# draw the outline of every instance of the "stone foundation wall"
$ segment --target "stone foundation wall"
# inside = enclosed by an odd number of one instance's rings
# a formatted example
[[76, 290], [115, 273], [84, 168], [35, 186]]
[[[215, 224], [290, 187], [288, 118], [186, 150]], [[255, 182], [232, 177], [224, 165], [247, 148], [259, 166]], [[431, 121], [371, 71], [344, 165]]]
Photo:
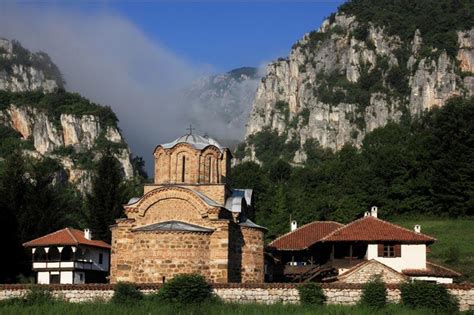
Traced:
[[[276, 284], [265, 283], [261, 284], [213, 284], [214, 293], [226, 302], [247, 303], [263, 303], [267, 304], [278, 303], [299, 303], [299, 298], [296, 284]], [[83, 285], [48, 285], [44, 286], [52, 291], [54, 296], [62, 298], [67, 301], [74, 302], [108, 301], [113, 296], [113, 285], [107, 284], [87, 284]], [[335, 304], [352, 305], [358, 302], [362, 293], [362, 284], [357, 284], [332, 283], [322, 285], [328, 304]], [[467, 284], [452, 284], [446, 285], [451, 294], [457, 297], [459, 301], [461, 311], [474, 310], [474, 284], [469, 283]], [[23, 285], [0, 285], [0, 300], [23, 296], [27, 291], [27, 286]], [[388, 300], [392, 303], [398, 303], [400, 299], [399, 285], [387, 284]], [[137, 285], [144, 294], [150, 294], [158, 291], [161, 284], [151, 284], [149, 285]]]

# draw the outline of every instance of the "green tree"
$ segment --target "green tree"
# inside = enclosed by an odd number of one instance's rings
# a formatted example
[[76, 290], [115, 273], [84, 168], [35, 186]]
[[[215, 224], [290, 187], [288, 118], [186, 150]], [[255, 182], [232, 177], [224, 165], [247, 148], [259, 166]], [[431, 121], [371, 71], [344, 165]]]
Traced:
[[24, 176], [25, 171], [24, 160], [18, 152], [14, 152], [4, 161], [0, 181], [0, 193], [2, 197], [0, 200], [0, 216], [2, 224], [0, 231], [0, 238], [2, 247], [8, 255], [8, 259], [0, 259], [0, 283], [9, 283], [14, 281], [16, 276], [21, 270], [19, 262], [21, 262], [23, 254], [21, 247], [21, 242], [19, 238], [19, 230], [17, 216], [17, 211], [23, 204], [23, 196], [25, 192], [26, 182]]
[[122, 215], [123, 211], [122, 205], [126, 202], [126, 197], [124, 193], [123, 178], [122, 170], [118, 161], [109, 150], [105, 150], [101, 158], [97, 164], [95, 174], [92, 180], [92, 192], [87, 197], [87, 201], [89, 212], [89, 225], [95, 238], [110, 242], [111, 236], [109, 226], [114, 223], [114, 220]]

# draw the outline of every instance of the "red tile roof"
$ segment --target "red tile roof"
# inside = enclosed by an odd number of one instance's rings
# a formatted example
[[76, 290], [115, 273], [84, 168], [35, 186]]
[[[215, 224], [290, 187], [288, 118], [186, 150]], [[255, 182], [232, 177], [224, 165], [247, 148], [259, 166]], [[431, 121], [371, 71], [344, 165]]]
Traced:
[[423, 276], [444, 277], [457, 277], [461, 276], [461, 274], [455, 271], [445, 267], [435, 264], [431, 262], [427, 261], [426, 264], [427, 269], [406, 269], [402, 270], [402, 273], [409, 276]]
[[413, 231], [396, 225], [371, 216], [367, 216], [354, 221], [334, 231], [320, 240], [324, 241], [393, 241], [409, 243], [431, 243], [435, 241], [435, 239], [422, 233], [416, 233]]
[[315, 221], [308, 224], [302, 226], [294, 231], [290, 232], [279, 237], [270, 243], [268, 246], [278, 250], [300, 250], [305, 249], [309, 247], [318, 241], [325, 236], [344, 225], [336, 222], [330, 221]]
[[61, 245], [72, 246], [85, 245], [94, 247], [98, 247], [110, 249], [112, 247], [105, 242], [100, 240], [89, 240], [84, 237], [84, 233], [83, 231], [71, 228], [65, 228], [46, 235], [27, 242], [22, 245], [25, 247], [48, 246], [49, 245]]

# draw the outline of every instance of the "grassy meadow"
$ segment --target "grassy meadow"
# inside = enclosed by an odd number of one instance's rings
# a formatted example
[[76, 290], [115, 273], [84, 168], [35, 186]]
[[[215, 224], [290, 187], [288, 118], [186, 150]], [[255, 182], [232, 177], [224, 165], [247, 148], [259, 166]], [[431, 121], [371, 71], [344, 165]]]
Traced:
[[421, 232], [436, 238], [437, 240], [434, 244], [430, 246], [431, 251], [427, 256], [428, 260], [442, 265], [451, 268], [456, 271], [463, 273], [463, 277], [459, 280], [464, 281], [474, 282], [474, 219], [438, 219], [434, 218], [406, 219], [399, 219], [389, 220], [396, 224], [412, 229], [415, 224], [421, 224]]
[[320, 306], [288, 305], [276, 304], [272, 305], [254, 304], [239, 304], [221, 303], [185, 306], [167, 305], [145, 300], [127, 306], [101, 302], [93, 303], [78, 303], [78, 304], [59, 302], [48, 304], [26, 306], [18, 305], [0, 306], [0, 315], [21, 314], [28, 314], [35, 315], [39, 314], [58, 315], [101, 314], [105, 315], [138, 314], [169, 314], [178, 315], [182, 314], [211, 315], [243, 314], [254, 315], [277, 315], [298, 314], [319, 315], [317, 314], [338, 315], [370, 315], [374, 314], [387, 315], [396, 314], [405, 315], [432, 315], [434, 311], [430, 310], [418, 309], [414, 310], [397, 305], [390, 305], [378, 311], [372, 309], [359, 306], [344, 306], [334, 305]]

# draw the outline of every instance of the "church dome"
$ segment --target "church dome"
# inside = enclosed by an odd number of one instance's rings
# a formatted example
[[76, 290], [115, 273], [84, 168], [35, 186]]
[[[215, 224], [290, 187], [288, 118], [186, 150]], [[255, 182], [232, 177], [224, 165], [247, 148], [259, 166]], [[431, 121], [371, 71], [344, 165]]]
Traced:
[[210, 145], [217, 147], [220, 151], [223, 151], [224, 147], [219, 144], [216, 140], [210, 137], [206, 136], [202, 136], [195, 134], [187, 134], [180, 137], [169, 143], [163, 144], [160, 145], [164, 148], [167, 149], [171, 148], [180, 143], [187, 143], [191, 145], [195, 148], [199, 150], [201, 150]]

